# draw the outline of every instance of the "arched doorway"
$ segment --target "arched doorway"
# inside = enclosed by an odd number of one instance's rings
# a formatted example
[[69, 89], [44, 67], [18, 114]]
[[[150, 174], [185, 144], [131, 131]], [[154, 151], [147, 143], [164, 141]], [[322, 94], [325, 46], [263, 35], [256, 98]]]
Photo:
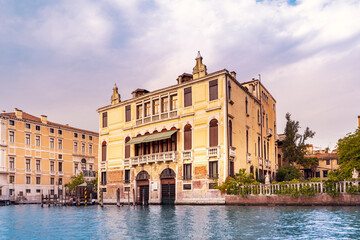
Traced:
[[160, 175], [161, 182], [162, 204], [174, 204], [175, 202], [175, 179], [176, 175], [174, 171], [172, 169], [168, 168], [165, 168]]
[[143, 170], [138, 173], [136, 177], [137, 193], [137, 197], [136, 202], [141, 205], [144, 204], [144, 205], [148, 205], [149, 199], [149, 182], [150, 176], [147, 172]]

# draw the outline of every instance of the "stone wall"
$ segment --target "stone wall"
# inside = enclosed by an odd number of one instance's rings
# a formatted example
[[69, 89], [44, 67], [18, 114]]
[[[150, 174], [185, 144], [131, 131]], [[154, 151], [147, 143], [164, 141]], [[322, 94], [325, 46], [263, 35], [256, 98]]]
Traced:
[[236, 195], [225, 195], [225, 204], [232, 205], [292, 205], [305, 206], [320, 205], [324, 206], [328, 205], [333, 206], [360, 206], [360, 195], [340, 194], [338, 198], [333, 198], [326, 194], [319, 194], [308, 198], [303, 196], [296, 198], [289, 195], [249, 195], [244, 197]]

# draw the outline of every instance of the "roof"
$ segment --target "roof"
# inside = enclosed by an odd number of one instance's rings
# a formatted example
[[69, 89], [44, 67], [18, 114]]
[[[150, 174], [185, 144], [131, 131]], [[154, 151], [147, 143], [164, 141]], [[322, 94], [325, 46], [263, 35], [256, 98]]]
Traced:
[[[48, 125], [60, 128], [68, 129], [74, 131], [79, 131], [84, 132], [90, 134], [99, 135], [97, 134], [99, 133], [77, 128], [76, 128], [66, 125], [56, 123], [49, 121], [48, 120], [46, 125]], [[22, 119], [30, 121], [35, 122], [42, 124], [41, 118], [34, 116], [25, 112], [23, 112], [22, 115]], [[1, 113], [0, 116], [7, 116], [11, 118], [17, 119], [15, 113], [13, 112], [9, 113]]]

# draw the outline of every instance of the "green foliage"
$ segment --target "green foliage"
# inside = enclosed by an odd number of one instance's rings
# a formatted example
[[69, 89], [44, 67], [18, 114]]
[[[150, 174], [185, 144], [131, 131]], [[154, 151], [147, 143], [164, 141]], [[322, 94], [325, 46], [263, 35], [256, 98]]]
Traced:
[[71, 177], [71, 181], [68, 183], [64, 185], [68, 188], [69, 193], [73, 193], [73, 192], [76, 188], [79, 185], [85, 182], [84, 174], [82, 173], [76, 176], [77, 175], [75, 175]]
[[346, 192], [352, 195], [359, 195], [360, 193], [360, 185], [356, 186], [357, 185], [350, 185], [352, 186], [348, 186], [346, 189]]
[[282, 149], [285, 161], [289, 162], [289, 164], [297, 163], [301, 165], [309, 163], [305, 160], [306, 146], [305, 140], [311, 138], [316, 134], [307, 127], [302, 135], [298, 133], [300, 127], [299, 122], [291, 119], [291, 114], [287, 112], [286, 117], [287, 122], [285, 129], [285, 139], [283, 142], [283, 147]]
[[316, 177], [312, 178], [311, 177], [310, 182], [321, 182], [320, 178]]
[[314, 196], [315, 194], [316, 193], [314, 188], [307, 185], [304, 186], [303, 186], [299, 189], [299, 193], [308, 198]]
[[304, 157], [301, 164], [304, 168], [309, 169], [315, 169], [318, 165], [319, 163], [319, 159], [316, 157]]
[[336, 185], [337, 181], [336, 181], [329, 179], [324, 182], [324, 186], [327, 194], [331, 196], [333, 198], [335, 198], [339, 196], [339, 193], [337, 189], [336, 190]]
[[[245, 169], [241, 169], [238, 171], [240, 172], [235, 174], [235, 178], [229, 177], [226, 178], [225, 182], [224, 182], [220, 185], [216, 186], [215, 188], [220, 190], [222, 193], [233, 194], [245, 194], [245, 191], [241, 190], [241, 192], [239, 187], [244, 185], [257, 184], [257, 183], [254, 179], [254, 178], [253, 174], [247, 174]], [[247, 190], [250, 191], [250, 189]]]
[[299, 179], [302, 175], [300, 171], [294, 167], [290, 166], [286, 166], [278, 169], [278, 179], [276, 179], [280, 182], [285, 181], [290, 181], [294, 179]]
[[[346, 163], [352, 161], [360, 161], [360, 131], [358, 128], [354, 133], [350, 133], [346, 136], [343, 138], [338, 140], [338, 144], [339, 163], [341, 164]], [[359, 170], [360, 170], [360, 169], [356, 169]]]

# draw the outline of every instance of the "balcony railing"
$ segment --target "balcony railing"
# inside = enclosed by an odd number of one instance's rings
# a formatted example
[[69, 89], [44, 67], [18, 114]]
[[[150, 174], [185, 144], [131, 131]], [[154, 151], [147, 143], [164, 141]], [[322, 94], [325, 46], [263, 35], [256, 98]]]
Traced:
[[148, 164], [152, 163], [161, 162], [171, 161], [176, 162], [176, 154], [177, 153], [174, 151], [169, 152], [156, 153], [140, 156], [132, 157], [130, 163], [132, 166], [137, 165], [144, 164]]
[[151, 116], [147, 116], [143, 118], [136, 119], [136, 125], [140, 125], [156, 121], [163, 120], [170, 118], [172, 118], [177, 117], [178, 113], [178, 111], [176, 110], [169, 110], [171, 111], [160, 113], [158, 113]]
[[14, 168], [9, 168], [9, 172], [16, 172], [16, 169]]
[[56, 173], [54, 170], [50, 170], [50, 174], [53, 175], [57, 174]]
[[251, 163], [251, 153], [247, 153], [247, 162], [250, 163]]
[[58, 175], [63, 175], [64, 174], [63, 171], [58, 171]]
[[229, 152], [229, 156], [232, 157], [236, 157], [236, 148], [231, 146], [230, 145]]
[[96, 172], [91, 170], [83, 170], [84, 177], [96, 177]]
[[25, 173], [29, 174], [33, 172], [32, 171], [31, 169], [25, 169]]
[[106, 162], [104, 161], [105, 162], [101, 162], [100, 165], [101, 168], [106, 168]]
[[130, 159], [124, 159], [124, 167], [129, 167], [130, 165]]
[[270, 160], [265, 160], [265, 167], [271, 168], [269, 167], [271, 167], [271, 163]]
[[267, 136], [270, 137], [273, 135], [272, 129], [270, 128], [268, 128], [267, 131]]
[[263, 161], [262, 157], [259, 157], [259, 165], [262, 166], [263, 165]]
[[215, 147], [211, 147], [207, 149], [207, 153], [208, 157], [219, 157], [220, 150], [219, 146]]
[[192, 158], [192, 150], [186, 150], [188, 151], [184, 151], [183, 150], [182, 155], [183, 160], [191, 160]]
[[42, 173], [41, 169], [36, 169], [35, 172], [37, 174], [41, 174]]

